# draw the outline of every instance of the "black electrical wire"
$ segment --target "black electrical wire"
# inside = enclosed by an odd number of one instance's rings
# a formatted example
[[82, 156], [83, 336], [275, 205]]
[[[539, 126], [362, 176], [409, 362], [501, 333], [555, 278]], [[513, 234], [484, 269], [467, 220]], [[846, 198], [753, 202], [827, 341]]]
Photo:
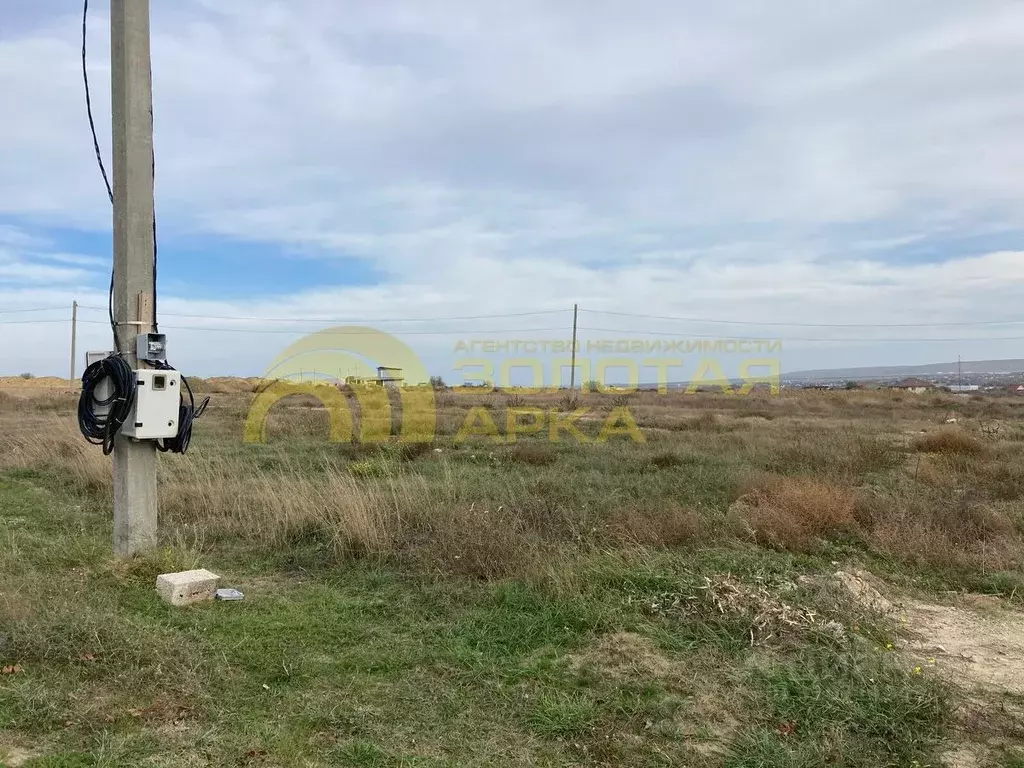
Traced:
[[[183, 393], [180, 397], [178, 428], [178, 433], [176, 437], [162, 440], [157, 442], [157, 448], [162, 452], [169, 452], [183, 454], [187, 451], [191, 440], [193, 422], [203, 414], [210, 401], [210, 397], [205, 397], [200, 404], [196, 406], [193, 392], [185, 376], [181, 374], [181, 381], [188, 395], [187, 403]], [[176, 369], [165, 363], [157, 363], [156, 368], [168, 371]]]
[[[87, 27], [89, 0], [83, 0], [81, 60], [85, 95], [86, 109], [96, 158], [110, 203], [114, 205], [114, 193], [103, 159], [92, 109], [87, 62]], [[153, 281], [152, 324], [155, 333], [158, 329], [157, 314], [157, 224], [155, 214], [152, 221], [153, 241]], [[113, 308], [114, 272], [112, 267], [108, 293], [108, 314], [117, 352], [121, 352], [117, 326]], [[151, 165], [152, 175], [155, 185], [155, 150], [151, 155]]]
[[[108, 295], [107, 311], [117, 353], [88, 367], [83, 376], [83, 386], [79, 404], [79, 425], [84, 436], [91, 442], [102, 445], [105, 455], [113, 450], [114, 438], [123, 423], [131, 414], [136, 395], [136, 380], [134, 372], [124, 360], [113, 306], [115, 275], [112, 267]], [[179, 427], [177, 436], [156, 442], [160, 451], [184, 453], [190, 444], [193, 422], [202, 415], [210, 401], [207, 396], [198, 407], [186, 377], [182, 374], [181, 379], [188, 393], [188, 403], [181, 394], [179, 406]], [[87, 63], [87, 36], [88, 0], [83, 0], [81, 60], [87, 113], [96, 158], [110, 203], [114, 205], [114, 193], [104, 164], [92, 110]], [[153, 249], [152, 258], [153, 285], [152, 290], [152, 332], [158, 332], [157, 305], [157, 266], [158, 258], [156, 213], [152, 218]], [[97, 383], [110, 379], [113, 391], [110, 397], [101, 400], [96, 398]], [[155, 186], [155, 149], [151, 154], [151, 177]], [[154, 367], [165, 370], [175, 370], [162, 360]]]
[[[91, 444], [101, 445], [105, 456], [113, 451], [115, 436], [131, 415], [136, 397], [136, 380], [135, 373], [124, 359], [114, 354], [88, 366], [82, 375], [82, 389], [78, 406], [78, 417], [79, 427], [83, 435]], [[109, 388], [109, 394], [100, 397], [99, 391], [105, 382]]]
[[[110, 203], [114, 205], [114, 197], [112, 187], [104, 163], [93, 116], [87, 64], [87, 34], [88, 0], [83, 0], [82, 33], [82, 42], [81, 57], [86, 109], [96, 158]], [[113, 308], [114, 274], [112, 267], [108, 293], [108, 315], [116, 349], [121, 352]]]
[[104, 165], [92, 111], [91, 98], [88, 75], [87, 62], [87, 34], [88, 0], [83, 0], [82, 35], [82, 43], [81, 54], [83, 78], [85, 91], [85, 99], [88, 118], [92, 136], [95, 154], [110, 202], [114, 204], [114, 197], [110, 181]]

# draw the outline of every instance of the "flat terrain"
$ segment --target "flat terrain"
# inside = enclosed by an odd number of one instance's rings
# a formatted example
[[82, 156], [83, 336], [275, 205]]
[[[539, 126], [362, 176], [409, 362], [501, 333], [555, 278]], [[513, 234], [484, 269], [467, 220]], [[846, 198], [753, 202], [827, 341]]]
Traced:
[[[242, 442], [243, 424], [252, 396], [241, 383], [210, 382], [214, 399], [186, 456], [160, 456], [162, 548], [147, 557], [119, 561], [111, 556], [110, 462], [76, 433], [73, 395], [28, 385], [0, 388], [0, 762], [13, 766], [838, 766], [1024, 766], [1024, 399], [865, 392], [767, 395], [587, 394], [574, 404], [558, 393], [441, 392], [435, 443], [328, 443], [328, 414], [312, 397], [289, 397], [271, 411], [266, 445]], [[643, 435], [582, 444], [565, 434], [554, 443], [547, 428], [511, 443], [487, 436], [456, 439], [470, 412], [504, 433], [509, 407], [563, 411], [590, 408], [576, 423], [592, 439], [615, 408], [628, 408]], [[160, 602], [153, 587], [158, 572], [206, 566], [246, 593], [245, 601], [172, 608]]]

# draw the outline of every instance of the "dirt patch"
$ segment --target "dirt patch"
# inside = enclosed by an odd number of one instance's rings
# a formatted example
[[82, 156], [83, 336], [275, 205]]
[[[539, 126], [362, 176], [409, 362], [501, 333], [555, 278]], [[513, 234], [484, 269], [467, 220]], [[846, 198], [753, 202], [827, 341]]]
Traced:
[[871, 582], [876, 581], [871, 575], [861, 571], [848, 572], [844, 571], [839, 571], [834, 574], [835, 580], [845, 589], [856, 602], [868, 610], [884, 614], [892, 613], [894, 609], [893, 604], [881, 594]]
[[983, 754], [981, 750], [972, 745], [964, 745], [944, 754], [942, 758], [944, 764], [950, 768], [981, 768], [986, 764], [987, 756]]
[[960, 684], [1024, 695], [1024, 616], [1010, 611], [990, 612], [984, 615], [970, 608], [913, 602], [907, 604], [904, 614], [908, 628], [918, 637], [906, 643], [905, 650], [934, 664], [949, 677]]
[[839, 571], [833, 576], [858, 603], [867, 608], [896, 618], [911, 637], [901, 644], [902, 649], [926, 664], [936, 666], [944, 676], [962, 685], [1024, 695], [1024, 615], [1005, 608], [997, 598], [985, 595], [965, 595], [958, 597], [955, 604], [947, 605], [911, 600], [893, 603], [877, 589], [884, 584], [864, 571]]
[[7, 747], [0, 746], [0, 756], [3, 759], [1, 764], [13, 768], [24, 765], [31, 760], [41, 757], [42, 753], [38, 751], [11, 746]]
[[598, 667], [604, 674], [616, 680], [644, 678], [655, 678], [661, 680], [681, 679], [683, 674], [683, 664], [673, 662], [665, 657], [657, 647], [648, 639], [638, 634], [627, 632], [616, 632], [601, 637], [593, 647], [582, 653], [570, 657], [571, 667], [577, 671], [587, 667]]
[[951, 768], [978, 768], [992, 764], [990, 749], [997, 746], [1009, 733], [1019, 733], [1024, 721], [1016, 707], [1008, 708], [1005, 695], [1024, 696], [1024, 614], [1007, 608], [1004, 602], [990, 595], [959, 595], [952, 604], [939, 604], [915, 600], [894, 603], [882, 594], [883, 583], [866, 572], [839, 572], [834, 577], [859, 604], [896, 619], [907, 638], [899, 643], [900, 651], [911, 659], [916, 673], [929, 670], [967, 691], [967, 703], [958, 710], [959, 730], [967, 739], [943, 755], [943, 764]]

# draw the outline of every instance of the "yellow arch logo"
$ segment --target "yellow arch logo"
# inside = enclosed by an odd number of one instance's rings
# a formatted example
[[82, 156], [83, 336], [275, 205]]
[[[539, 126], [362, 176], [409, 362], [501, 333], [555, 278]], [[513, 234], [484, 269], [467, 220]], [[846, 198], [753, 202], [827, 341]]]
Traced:
[[[436, 412], [433, 392], [426, 369], [412, 350], [397, 338], [372, 328], [357, 326], [339, 326], [308, 335], [292, 344], [276, 357], [264, 374], [264, 381], [251, 404], [244, 427], [243, 441], [261, 443], [267, 441], [267, 420], [271, 408], [283, 398], [298, 394], [310, 395], [319, 400], [328, 412], [330, 420], [330, 441], [348, 442], [353, 440], [353, 420], [349, 395], [353, 395], [360, 409], [359, 441], [368, 442], [388, 440], [392, 432], [392, 410], [388, 389], [398, 389], [401, 408], [400, 440], [408, 442], [430, 442], [435, 434]], [[313, 381], [301, 380], [312, 373]]]

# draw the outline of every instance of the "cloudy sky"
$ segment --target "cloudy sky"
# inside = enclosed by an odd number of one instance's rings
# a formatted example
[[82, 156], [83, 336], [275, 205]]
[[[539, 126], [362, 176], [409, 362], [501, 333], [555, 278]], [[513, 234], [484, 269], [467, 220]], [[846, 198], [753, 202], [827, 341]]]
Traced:
[[[161, 319], [177, 366], [197, 374], [258, 374], [287, 343], [334, 320], [358, 321], [399, 335], [437, 372], [451, 377], [456, 340], [567, 338], [577, 302], [582, 338], [651, 339], [737, 336], [784, 339], [783, 368], [1024, 356], [1024, 3], [980, 0], [853, 0], [758, 3], [663, 0], [479, 0], [151, 0]], [[0, 127], [0, 373], [62, 374], [67, 368], [69, 304], [82, 303], [80, 349], [111, 346], [103, 320], [111, 245], [111, 215], [88, 136], [80, 71], [81, 6], [62, 0], [4, 0], [0, 32], [0, 86], [5, 107]], [[110, 161], [108, 3], [94, 0], [90, 15], [90, 70], [103, 154]], [[480, 319], [390, 322], [487, 315]]]

